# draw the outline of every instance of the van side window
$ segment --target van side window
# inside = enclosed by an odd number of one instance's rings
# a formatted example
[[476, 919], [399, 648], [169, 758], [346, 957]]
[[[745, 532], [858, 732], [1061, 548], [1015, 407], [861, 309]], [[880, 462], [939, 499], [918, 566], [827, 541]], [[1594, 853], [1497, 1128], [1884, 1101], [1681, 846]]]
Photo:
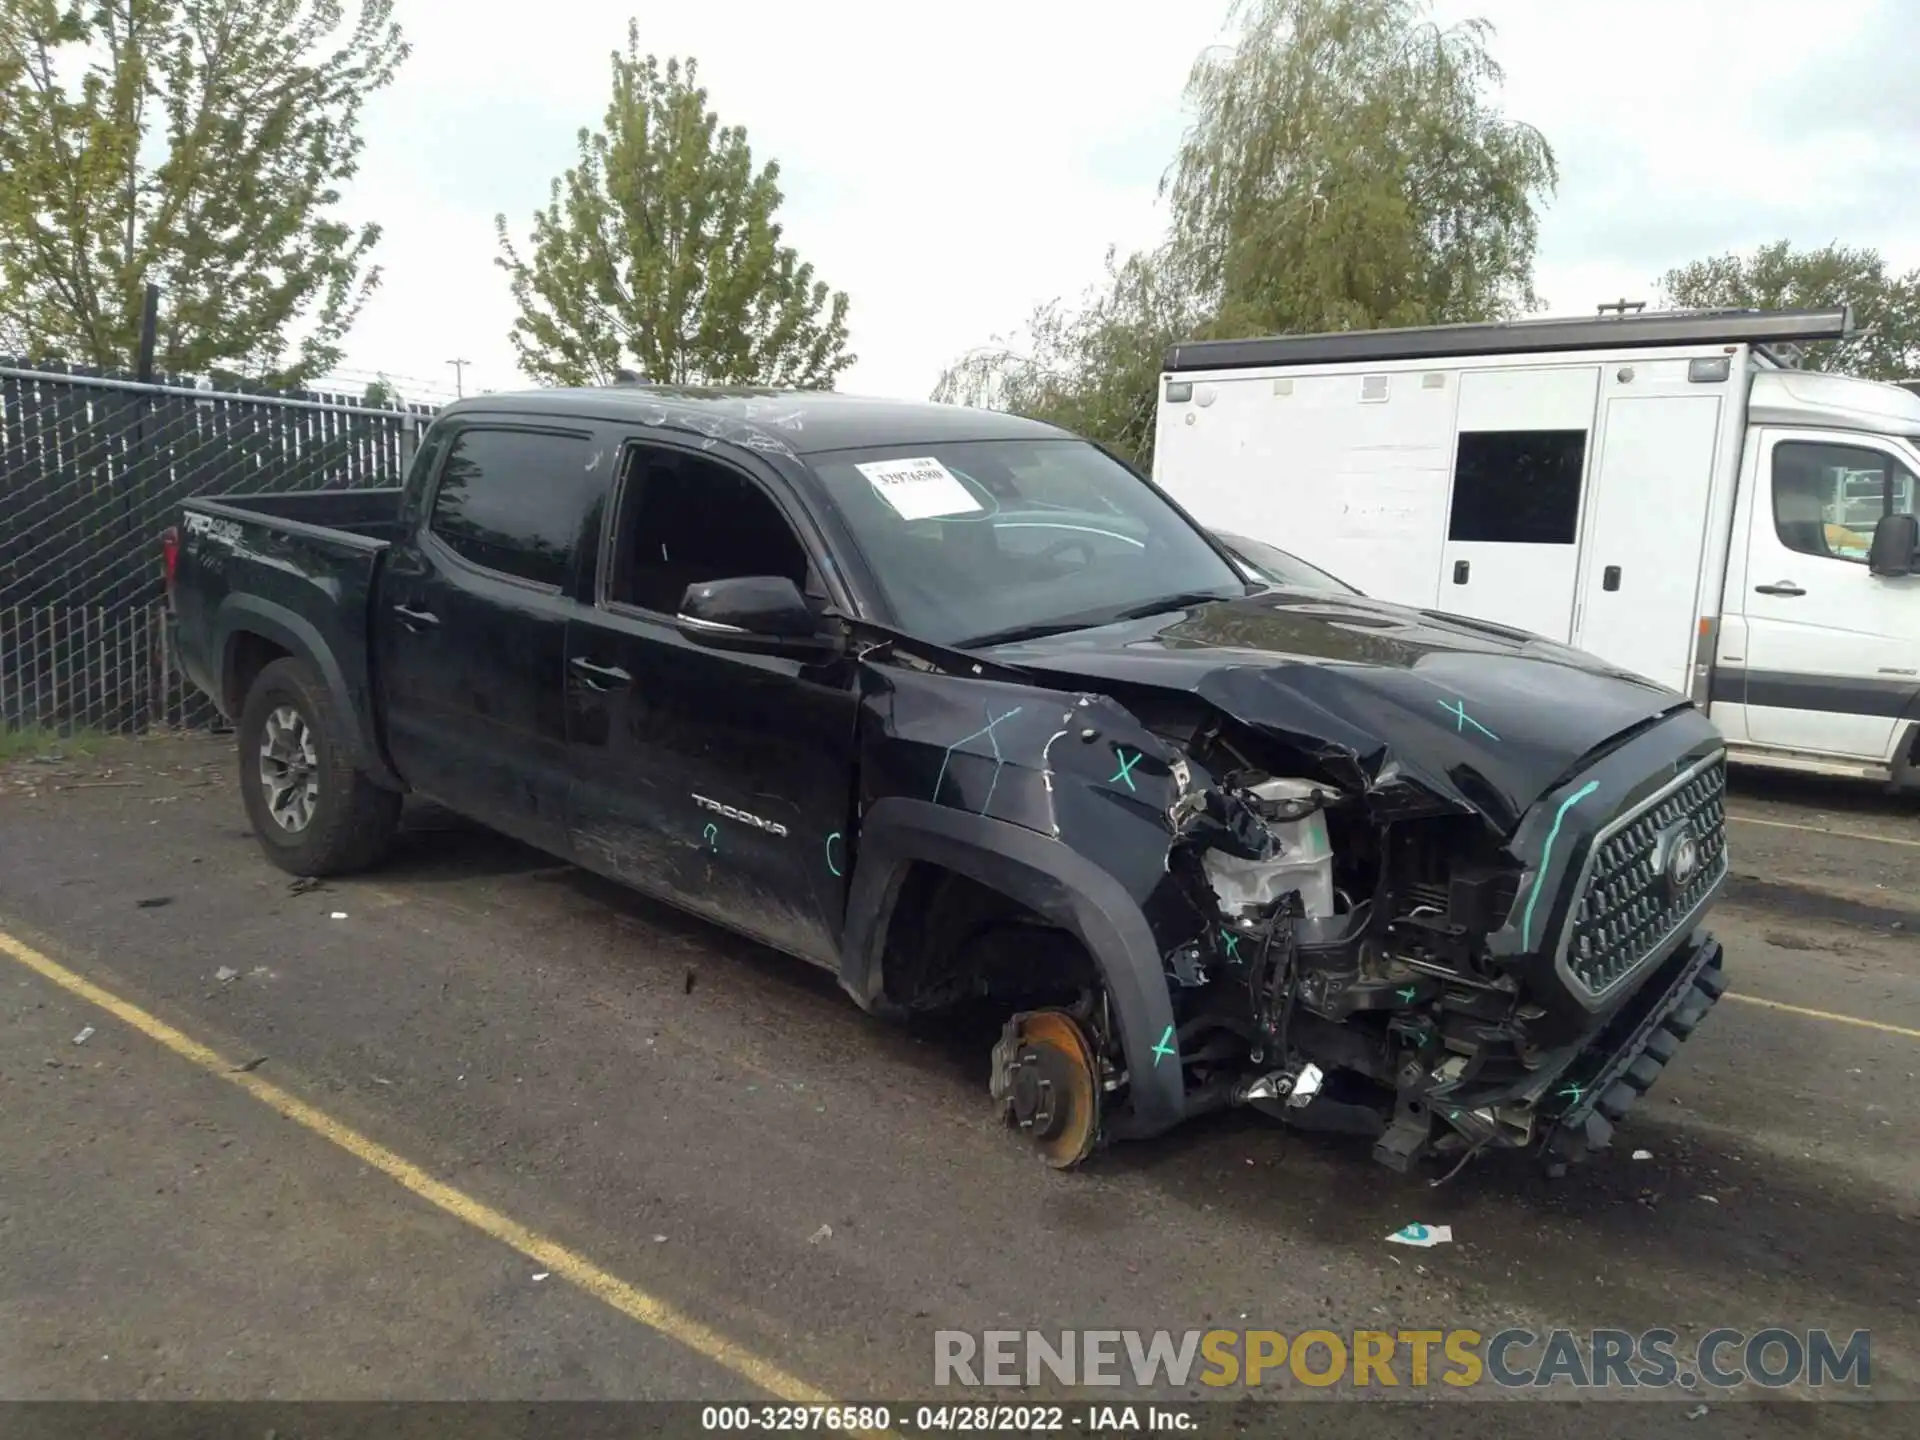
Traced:
[[824, 595], [813, 576], [805, 550], [781, 509], [758, 485], [728, 465], [677, 450], [636, 446], [628, 452], [607, 590], [608, 601], [670, 615], [678, 611], [687, 587], [716, 579], [784, 575], [805, 593]]
[[1576, 541], [1587, 432], [1580, 430], [1462, 432], [1458, 439], [1448, 538], [1456, 542], [1571, 545]]
[[1894, 457], [1877, 449], [1828, 443], [1795, 441], [1775, 445], [1772, 462], [1772, 504], [1776, 534], [1784, 547], [1800, 553], [1866, 563], [1877, 521], [1889, 514], [1915, 512], [1915, 475]]
[[498, 573], [563, 589], [572, 579], [583, 520], [604, 486], [600, 471], [588, 471], [589, 441], [585, 436], [487, 427], [461, 429], [451, 443], [434, 496], [429, 527], [435, 537], [471, 563]]

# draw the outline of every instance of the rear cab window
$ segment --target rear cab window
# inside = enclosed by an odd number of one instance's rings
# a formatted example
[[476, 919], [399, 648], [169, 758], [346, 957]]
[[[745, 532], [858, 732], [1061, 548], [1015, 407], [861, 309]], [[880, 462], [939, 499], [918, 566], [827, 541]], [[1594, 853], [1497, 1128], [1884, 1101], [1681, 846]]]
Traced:
[[446, 451], [433, 494], [427, 527], [435, 539], [468, 563], [493, 573], [556, 591], [570, 587], [581, 550], [583, 528], [606, 486], [604, 467], [589, 467], [592, 453], [589, 437], [578, 433], [483, 423], [463, 426], [442, 442]]

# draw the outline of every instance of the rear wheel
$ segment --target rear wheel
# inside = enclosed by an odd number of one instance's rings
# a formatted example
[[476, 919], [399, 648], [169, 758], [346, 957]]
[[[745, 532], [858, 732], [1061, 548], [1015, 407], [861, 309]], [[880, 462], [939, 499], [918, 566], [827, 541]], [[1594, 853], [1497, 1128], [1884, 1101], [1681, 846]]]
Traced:
[[307, 662], [287, 657], [265, 666], [249, 690], [238, 725], [242, 793], [252, 825], [269, 859], [284, 871], [303, 876], [337, 875], [369, 867], [385, 854], [396, 828], [403, 799], [354, 768], [342, 739], [343, 728], [329, 693]]

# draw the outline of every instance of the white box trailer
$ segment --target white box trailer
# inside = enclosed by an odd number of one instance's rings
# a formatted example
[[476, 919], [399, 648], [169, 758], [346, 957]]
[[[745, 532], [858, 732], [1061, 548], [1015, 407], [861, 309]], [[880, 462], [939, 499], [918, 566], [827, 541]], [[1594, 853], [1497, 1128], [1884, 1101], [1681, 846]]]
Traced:
[[1562, 641], [1691, 696], [1722, 728], [1734, 759], [1912, 785], [1920, 782], [1920, 586], [1915, 474], [1920, 472], [1920, 396], [1898, 386], [1791, 369], [1780, 348], [1849, 333], [1845, 309], [1813, 312], [1676, 312], [1178, 344], [1168, 353], [1158, 406], [1154, 479], [1203, 523], [1286, 548], [1380, 599], [1484, 620]]

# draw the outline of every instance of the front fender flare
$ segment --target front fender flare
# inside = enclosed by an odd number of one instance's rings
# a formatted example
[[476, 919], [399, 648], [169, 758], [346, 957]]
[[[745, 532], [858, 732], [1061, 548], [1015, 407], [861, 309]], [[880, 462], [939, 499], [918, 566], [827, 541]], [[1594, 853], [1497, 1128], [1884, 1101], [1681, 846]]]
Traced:
[[1115, 1116], [1114, 1133], [1130, 1137], [1154, 1136], [1176, 1125], [1186, 1113], [1183, 1071], [1179, 1063], [1161, 1064], [1153, 1052], [1175, 1023], [1159, 947], [1137, 903], [1110, 874], [1059, 841], [1003, 821], [902, 796], [876, 801], [863, 817], [841, 951], [840, 983], [865, 1010], [880, 1007], [884, 992], [883, 951], [893, 909], [910, 866], [915, 860], [941, 866], [1007, 896], [1080, 939], [1100, 970], [1117, 1024], [1130, 1081], [1129, 1105]]

